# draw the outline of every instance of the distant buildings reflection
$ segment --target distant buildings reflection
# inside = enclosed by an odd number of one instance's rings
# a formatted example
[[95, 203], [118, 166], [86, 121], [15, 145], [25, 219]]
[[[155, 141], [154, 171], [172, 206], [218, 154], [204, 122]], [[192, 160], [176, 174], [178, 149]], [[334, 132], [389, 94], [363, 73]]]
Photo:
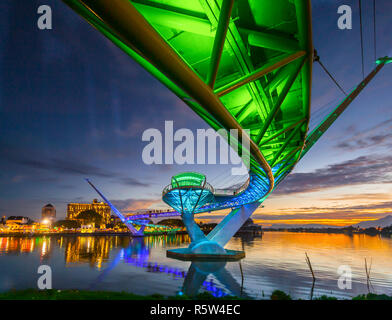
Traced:
[[0, 237], [0, 255], [5, 254], [31, 253], [37, 251], [41, 251], [42, 256], [47, 256], [50, 252], [52, 248], [52, 244], [64, 249], [66, 264], [79, 263], [88, 263], [93, 267], [101, 268], [101, 264], [109, 259], [109, 254], [111, 250], [118, 248], [128, 248], [129, 251], [132, 246], [132, 254], [140, 255], [144, 255], [149, 252], [149, 248], [180, 245], [189, 242], [188, 235], [171, 235], [149, 236], [137, 240], [143, 240], [136, 244], [130, 237], [124, 236], [62, 236], [33, 236], [29, 237], [17, 236]]

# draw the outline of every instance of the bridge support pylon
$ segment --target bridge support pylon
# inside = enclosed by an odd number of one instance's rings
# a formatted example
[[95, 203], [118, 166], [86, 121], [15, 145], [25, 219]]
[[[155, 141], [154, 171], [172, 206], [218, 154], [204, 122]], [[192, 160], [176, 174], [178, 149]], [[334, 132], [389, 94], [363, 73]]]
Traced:
[[185, 227], [190, 237], [191, 241], [190, 245], [186, 248], [171, 249], [167, 251], [167, 256], [173, 258], [184, 260], [238, 260], [244, 258], [245, 254], [243, 251], [239, 251], [224, 249], [225, 246], [232, 237], [259, 206], [259, 202], [252, 203], [233, 208], [231, 212], [206, 236], [194, 220], [195, 210], [210, 203], [214, 200], [213, 189], [207, 182], [203, 175], [195, 173], [183, 173], [172, 178], [172, 183], [163, 190], [163, 200], [180, 213]]

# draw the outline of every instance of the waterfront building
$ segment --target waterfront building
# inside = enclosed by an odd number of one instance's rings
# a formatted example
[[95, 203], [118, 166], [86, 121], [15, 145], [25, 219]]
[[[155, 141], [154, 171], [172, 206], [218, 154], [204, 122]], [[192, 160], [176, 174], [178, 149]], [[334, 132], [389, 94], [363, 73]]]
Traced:
[[110, 223], [114, 225], [121, 222], [121, 220], [118, 216], [114, 215], [111, 215], [110, 219]]
[[5, 225], [8, 230], [29, 230], [32, 228], [33, 224], [32, 222], [33, 222], [30, 218], [21, 216], [11, 216], [7, 218], [6, 225]]
[[42, 220], [48, 220], [52, 222], [56, 219], [56, 211], [55, 207], [51, 204], [50, 203], [46, 205], [42, 208], [42, 212], [41, 214]]
[[7, 219], [6, 224], [7, 225], [23, 225], [27, 224], [30, 220], [28, 217], [18, 216], [11, 216]]
[[79, 213], [80, 213], [87, 210], [93, 210], [99, 214], [102, 218], [102, 222], [106, 224], [110, 222], [111, 214], [111, 210], [109, 205], [103, 202], [98, 202], [98, 200], [94, 199], [92, 203], [69, 203], [67, 206], [67, 219], [72, 220], [76, 220]]

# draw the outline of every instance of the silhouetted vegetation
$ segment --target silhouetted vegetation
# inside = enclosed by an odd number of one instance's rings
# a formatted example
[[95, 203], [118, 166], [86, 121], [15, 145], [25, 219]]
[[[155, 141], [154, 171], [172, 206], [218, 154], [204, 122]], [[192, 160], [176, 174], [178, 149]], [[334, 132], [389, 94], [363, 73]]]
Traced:
[[329, 296], [323, 295], [319, 297], [312, 300], [339, 300], [335, 297]]
[[364, 294], [365, 295], [359, 295], [353, 298], [353, 300], [392, 300], [392, 296], [389, 296], [384, 294], [380, 294], [380, 295], [372, 293]]
[[54, 227], [61, 227], [67, 229], [75, 229], [80, 227], [80, 222], [75, 220], [60, 220], [56, 222], [55, 222], [53, 226]]
[[392, 237], [392, 226], [390, 226], [383, 228], [381, 231], [381, 235], [386, 236]]
[[218, 223], [208, 223], [202, 224], [203, 223], [199, 224], [199, 226], [204, 233], [208, 233], [214, 229], [217, 224]]
[[272, 299], [270, 300], [292, 300], [291, 296], [280, 290], [277, 290], [273, 291], [270, 298]]
[[351, 226], [343, 228], [307, 228], [303, 227], [295, 228], [265, 228], [262, 230], [267, 231], [301, 232], [312, 233], [326, 233], [345, 234], [349, 235], [356, 234], [365, 234], [373, 236], [377, 235], [381, 235], [389, 237], [392, 237], [392, 226], [381, 228], [374, 228], [374, 227], [363, 229], [359, 228], [355, 228]]
[[163, 225], [171, 227], [184, 227], [184, 223], [183, 223], [182, 219], [172, 219], [168, 218], [170, 219], [164, 219], [157, 222], [157, 224], [162, 225]]
[[94, 210], [86, 210], [79, 213], [76, 218], [77, 220], [81, 220], [83, 223], [84, 224], [88, 224], [95, 223], [95, 225], [100, 225], [102, 221], [102, 217]]

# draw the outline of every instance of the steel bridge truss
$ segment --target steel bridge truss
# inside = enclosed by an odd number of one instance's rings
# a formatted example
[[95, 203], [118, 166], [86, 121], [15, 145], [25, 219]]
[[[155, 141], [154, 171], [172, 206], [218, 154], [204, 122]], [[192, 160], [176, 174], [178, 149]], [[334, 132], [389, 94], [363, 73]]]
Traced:
[[[74, 10], [156, 77], [215, 129], [238, 129], [240, 138], [250, 139], [251, 172], [262, 177], [268, 194], [272, 191], [277, 174], [281, 174], [291, 169], [299, 159], [308, 127], [310, 107], [311, 72], [313, 59], [310, 0], [251, 0], [247, 1], [185, 0], [181, 1], [167, 0], [109, 0], [63, 0]], [[288, 157], [292, 158], [290, 164], [279, 172], [271, 168], [282, 168]], [[244, 130], [249, 129], [250, 137]]]

